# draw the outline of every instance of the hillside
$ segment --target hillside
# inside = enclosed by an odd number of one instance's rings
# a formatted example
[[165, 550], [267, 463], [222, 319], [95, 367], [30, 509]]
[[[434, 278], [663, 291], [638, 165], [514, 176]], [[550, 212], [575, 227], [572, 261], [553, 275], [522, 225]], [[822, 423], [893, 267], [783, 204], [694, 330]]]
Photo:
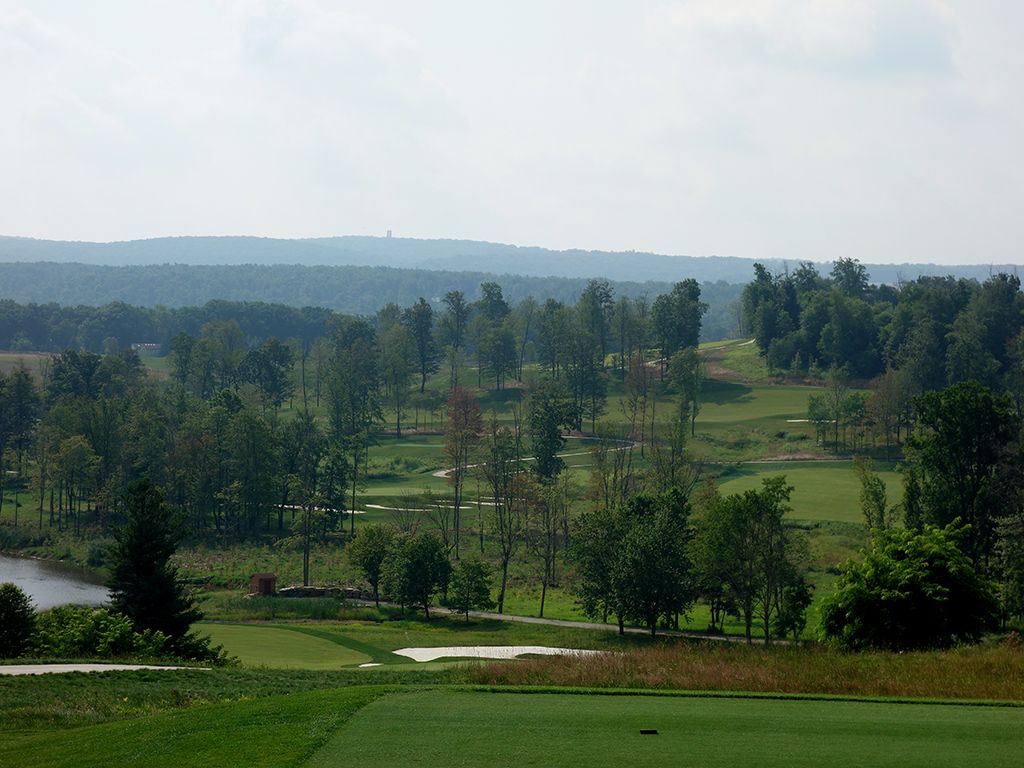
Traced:
[[[712, 282], [747, 283], [751, 278], [755, 261], [761, 261], [775, 273], [797, 261], [711, 256], [665, 255], [632, 251], [623, 252], [572, 250], [557, 251], [545, 248], [463, 240], [349, 236], [309, 239], [278, 239], [243, 236], [159, 238], [109, 243], [71, 242], [0, 236], [0, 262], [73, 262], [102, 265], [201, 264], [259, 264], [350, 265], [439, 270], [577, 278], [604, 277], [611, 280], [673, 282], [689, 277]], [[947, 265], [905, 264], [868, 265], [872, 282], [894, 283], [924, 275], [951, 275], [984, 279], [994, 272], [1015, 270], [1011, 265]], [[827, 260], [819, 268], [826, 274], [832, 267]]]

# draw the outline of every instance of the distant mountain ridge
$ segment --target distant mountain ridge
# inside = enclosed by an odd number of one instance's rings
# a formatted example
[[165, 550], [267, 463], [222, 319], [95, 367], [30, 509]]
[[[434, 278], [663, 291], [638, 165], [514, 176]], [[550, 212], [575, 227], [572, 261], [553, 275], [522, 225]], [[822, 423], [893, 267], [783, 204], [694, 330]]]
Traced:
[[[759, 261], [774, 272], [797, 266], [798, 260], [756, 259], [716, 256], [673, 256], [633, 251], [623, 252], [571, 250], [560, 251], [531, 246], [518, 246], [480, 241], [349, 236], [303, 239], [281, 239], [244, 236], [183, 236], [105, 243], [42, 240], [0, 235], [0, 262], [68, 262], [113, 266], [170, 264], [211, 265], [247, 264], [262, 265], [284, 264], [373, 266], [545, 277], [583, 278], [602, 277], [615, 281], [672, 282], [691, 277], [703, 281], [745, 284], [753, 277], [753, 264]], [[906, 264], [866, 265], [873, 283], [894, 283], [924, 275], [951, 275], [982, 280], [999, 271], [1017, 272], [1016, 265], [944, 265]], [[817, 263], [823, 275], [831, 270], [831, 261]]]

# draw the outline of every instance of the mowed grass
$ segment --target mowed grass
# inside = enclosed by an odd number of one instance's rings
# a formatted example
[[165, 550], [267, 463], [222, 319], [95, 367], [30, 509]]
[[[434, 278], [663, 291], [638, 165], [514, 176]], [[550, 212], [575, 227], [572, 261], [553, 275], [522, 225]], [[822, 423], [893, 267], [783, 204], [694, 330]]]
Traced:
[[[864, 520], [860, 505], [861, 484], [852, 462], [779, 462], [747, 464], [729, 468], [721, 474], [718, 487], [722, 494], [732, 494], [759, 488], [764, 478], [782, 474], [794, 489], [791, 498], [792, 511], [789, 515], [792, 519], [810, 521], [831, 521], [862, 524]], [[880, 466], [875, 469], [886, 485], [889, 507], [896, 506], [902, 502], [903, 486], [899, 473], [892, 469]]]
[[[435, 690], [387, 695], [362, 708], [308, 761], [310, 766], [561, 766], [671, 765], [733, 768], [750, 764], [765, 768], [811, 766], [892, 766], [909, 767], [1018, 766], [1020, 762], [1020, 730], [1024, 725], [1024, 709], [825, 701], [462, 692]], [[657, 729], [658, 735], [641, 735], [641, 729]]]
[[540, 645], [569, 648], [616, 650], [645, 647], [651, 642], [645, 635], [619, 636], [614, 632], [475, 618], [471, 623], [455, 617], [436, 616], [429, 621], [411, 618], [379, 622], [329, 622], [278, 624], [240, 623], [200, 623], [197, 630], [223, 646], [228, 653], [237, 657], [244, 666], [280, 669], [335, 670], [368, 662], [419, 669], [430, 667], [392, 652], [405, 647]]
[[210, 637], [213, 643], [223, 645], [226, 651], [245, 665], [314, 670], [335, 669], [370, 662], [372, 657], [337, 642], [283, 628], [253, 625], [221, 624], [199, 624], [200, 633]]
[[[812, 766], [926, 766], [936, 768], [984, 765], [993, 768], [1019, 765], [1024, 708], [787, 699], [620, 695], [542, 691], [527, 693], [445, 688], [400, 690], [378, 686], [353, 687], [207, 705], [123, 721], [56, 731], [7, 732], [0, 744], [0, 764], [24, 767], [130, 765], [217, 768], [221, 766], [507, 766], [702, 765], [710, 768], [754, 764], [766, 768]], [[658, 735], [641, 735], [640, 729], [657, 729]]]

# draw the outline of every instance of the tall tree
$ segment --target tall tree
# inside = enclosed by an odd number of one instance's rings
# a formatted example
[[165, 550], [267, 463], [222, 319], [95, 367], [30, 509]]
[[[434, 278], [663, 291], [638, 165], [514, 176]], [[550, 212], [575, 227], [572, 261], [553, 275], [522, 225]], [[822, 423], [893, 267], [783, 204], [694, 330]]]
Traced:
[[402, 313], [402, 322], [410, 330], [415, 346], [415, 356], [418, 370], [420, 374], [420, 392], [423, 393], [428, 376], [438, 370], [439, 354], [434, 335], [434, 313], [432, 308], [422, 296], [416, 303]]
[[350, 535], [354, 535], [357, 492], [361, 473], [370, 443], [372, 429], [383, 417], [379, 400], [376, 340], [372, 327], [366, 321], [352, 318], [341, 318], [331, 326], [331, 336], [334, 348], [331, 375], [328, 387], [328, 408], [332, 440], [347, 451], [349, 456], [351, 503]]
[[173, 647], [181, 648], [187, 645], [190, 626], [202, 616], [185, 588], [171, 559], [177, 548], [181, 531], [161, 495], [146, 479], [132, 483], [128, 488], [126, 502], [127, 519], [123, 527], [115, 531], [116, 543], [111, 553], [111, 574], [108, 583], [111, 593], [111, 607], [131, 619], [138, 631], [153, 630], [162, 632], [170, 638]]
[[454, 388], [447, 402], [447, 418], [445, 432], [445, 454], [449, 464], [448, 481], [453, 488], [454, 497], [455, 559], [459, 560], [460, 554], [461, 511], [463, 499], [463, 491], [470, 458], [479, 442], [483, 424], [479, 403], [472, 393], [462, 388]]
[[696, 347], [699, 342], [702, 317], [707, 310], [707, 305], [700, 302], [700, 287], [695, 279], [687, 279], [674, 285], [671, 292], [657, 297], [652, 308], [652, 323], [659, 345], [663, 372], [669, 358], [676, 352], [687, 347]]
[[559, 382], [551, 379], [542, 379], [532, 385], [527, 400], [527, 422], [530, 434], [536, 474], [542, 480], [549, 481], [555, 478], [564, 467], [564, 462], [557, 454], [566, 444], [561, 430], [571, 423], [571, 414], [570, 405], [563, 388]]
[[928, 392], [914, 400], [920, 428], [908, 443], [921, 481], [923, 507], [926, 521], [944, 527], [958, 518], [969, 526], [963, 537], [967, 553], [980, 565], [987, 566], [995, 541], [996, 524], [1004, 508], [996, 492], [998, 479], [1009, 461], [1015, 460], [1013, 446], [1018, 437], [1019, 423], [1008, 398], [991, 392], [975, 382], [967, 380], [940, 392]]

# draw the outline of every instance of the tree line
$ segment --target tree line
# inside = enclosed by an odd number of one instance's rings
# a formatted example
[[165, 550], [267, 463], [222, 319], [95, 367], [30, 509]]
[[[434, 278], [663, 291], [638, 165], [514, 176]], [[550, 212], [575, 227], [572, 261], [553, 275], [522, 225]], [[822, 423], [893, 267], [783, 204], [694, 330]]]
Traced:
[[[323, 333], [323, 315], [330, 313], [373, 315], [390, 302], [406, 307], [424, 296], [435, 311], [443, 311], [442, 297], [449, 291], [460, 291], [471, 301], [478, 300], [480, 283], [499, 282], [506, 300], [513, 306], [527, 299], [573, 303], [588, 283], [588, 278], [532, 277], [513, 274], [349, 266], [252, 265], [200, 265], [169, 264], [113, 267], [68, 263], [0, 263], [0, 350], [21, 347], [54, 353], [68, 347], [100, 352], [105, 339], [114, 338], [121, 347], [140, 342], [164, 343], [181, 331], [196, 335], [205, 321], [236, 318], [251, 341], [262, 341], [271, 336], [310, 338]], [[703, 319], [702, 340], [729, 338], [737, 331], [737, 301], [743, 286], [726, 282], [705, 280], [700, 285], [708, 311]], [[653, 298], [672, 289], [673, 282], [609, 282], [616, 296]]]

